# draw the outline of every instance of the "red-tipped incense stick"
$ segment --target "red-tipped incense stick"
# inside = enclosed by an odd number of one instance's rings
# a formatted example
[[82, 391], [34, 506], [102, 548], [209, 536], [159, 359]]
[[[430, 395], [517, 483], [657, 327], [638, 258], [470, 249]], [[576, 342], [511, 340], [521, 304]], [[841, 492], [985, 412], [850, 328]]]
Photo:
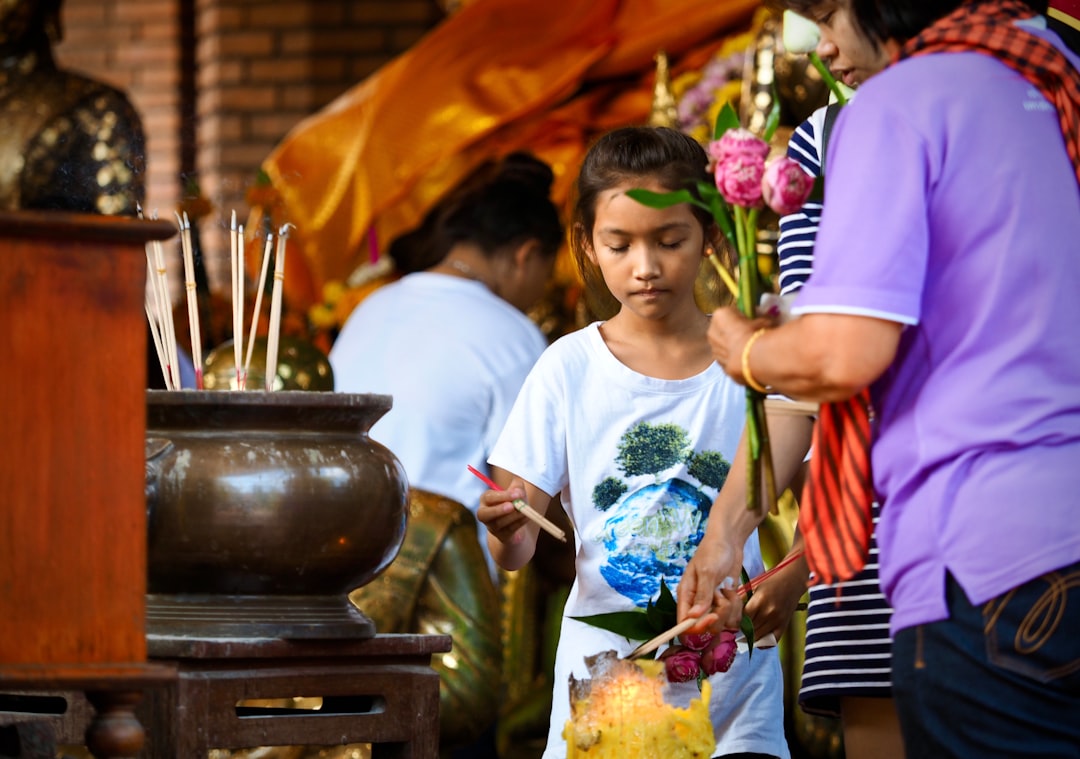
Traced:
[[[515, 499], [512, 504], [522, 514], [535, 522], [544, 530], [562, 542], [566, 542], [565, 532], [530, 506], [523, 499]], [[470, 465], [467, 465], [468, 470], [491, 488], [497, 490], [503, 490], [497, 484], [485, 475]]]

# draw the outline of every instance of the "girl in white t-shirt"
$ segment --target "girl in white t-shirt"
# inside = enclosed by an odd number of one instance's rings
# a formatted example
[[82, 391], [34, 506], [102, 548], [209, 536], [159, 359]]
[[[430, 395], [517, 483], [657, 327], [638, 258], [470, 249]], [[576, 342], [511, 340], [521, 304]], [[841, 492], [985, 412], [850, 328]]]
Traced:
[[[661, 580], [674, 589], [704, 532], [708, 512], [722, 485], [728, 498], [744, 493], [746, 467], [736, 460], [744, 420], [745, 394], [714, 362], [706, 336], [709, 318], [695, 303], [694, 287], [706, 250], [719, 240], [711, 215], [687, 203], [660, 210], [641, 205], [625, 193], [635, 187], [666, 193], [709, 181], [706, 152], [692, 138], [667, 128], [631, 127], [608, 133], [589, 150], [579, 174], [572, 244], [587, 285], [602, 288], [619, 305], [614, 316], [559, 339], [544, 352], [527, 379], [488, 460], [502, 489], [484, 493], [477, 516], [488, 526], [491, 555], [506, 570], [522, 568], [534, 555], [539, 527], [516, 511], [511, 500], [522, 497], [541, 514], [557, 494], [572, 524], [576, 550], [576, 578], [565, 607], [555, 667], [553, 705], [545, 759], [567, 755], [562, 731], [569, 716], [568, 677], [588, 678], [584, 657], [612, 649], [625, 656], [637, 643], [572, 618], [644, 607], [658, 596]], [[784, 734], [781, 672], [776, 649], [756, 649], [752, 656], [739, 654], [728, 671], [710, 676], [716, 756], [789, 757]], [[807, 446], [810, 422], [791, 416], [770, 426], [775, 448]], [[764, 570], [755, 532], [745, 547], [745, 568], [751, 577]], [[796, 596], [762, 604], [771, 614], [790, 615], [803, 588], [798, 586]], [[778, 481], [783, 483], [802, 457], [777, 451]], [[671, 686], [683, 706], [698, 695], [697, 684], [692, 682]], [[784, 627], [775, 620], [765, 620], [770, 630]]]

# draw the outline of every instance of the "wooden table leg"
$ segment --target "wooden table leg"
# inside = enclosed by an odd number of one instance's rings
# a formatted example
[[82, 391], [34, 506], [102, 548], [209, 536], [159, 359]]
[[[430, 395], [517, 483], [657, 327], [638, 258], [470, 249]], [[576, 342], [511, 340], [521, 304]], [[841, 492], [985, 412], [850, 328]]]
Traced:
[[94, 708], [94, 712], [85, 734], [86, 744], [93, 755], [99, 759], [135, 759], [143, 747], [145, 739], [145, 730], [133, 712], [144, 695], [139, 691], [88, 691], [85, 696]]

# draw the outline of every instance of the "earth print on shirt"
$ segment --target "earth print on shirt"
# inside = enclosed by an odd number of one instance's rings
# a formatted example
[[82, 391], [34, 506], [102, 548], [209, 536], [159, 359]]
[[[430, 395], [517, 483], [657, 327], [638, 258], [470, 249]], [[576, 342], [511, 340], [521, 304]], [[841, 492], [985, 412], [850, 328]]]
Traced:
[[[592, 539], [603, 544], [608, 556], [599, 572], [613, 589], [642, 608], [658, 595], [662, 577], [670, 587], [681, 577], [692, 553], [703, 537], [707, 518], [713, 498], [702, 491], [700, 485], [719, 491], [726, 479], [731, 463], [718, 451], [695, 452], [687, 431], [677, 425], [639, 422], [622, 435], [614, 464], [630, 480], [651, 474], [654, 480], [632, 491], [625, 480], [608, 476], [593, 489], [593, 504], [600, 512], [611, 512], [601, 529]], [[664, 478], [665, 473], [689, 475], [697, 484], [676, 476]]]

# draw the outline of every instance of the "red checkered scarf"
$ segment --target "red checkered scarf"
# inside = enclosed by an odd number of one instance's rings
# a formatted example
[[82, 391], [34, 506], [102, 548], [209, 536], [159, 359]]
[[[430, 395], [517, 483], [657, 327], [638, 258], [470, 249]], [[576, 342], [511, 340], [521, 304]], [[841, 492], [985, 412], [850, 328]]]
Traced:
[[968, 51], [982, 53], [997, 58], [1021, 75], [1041, 92], [1057, 109], [1067, 150], [1080, 183], [1080, 74], [1063, 53], [1048, 41], [1018, 26], [1014, 21], [1035, 16], [1031, 8], [1018, 0], [975, 0], [963, 4], [947, 16], [934, 23], [904, 45], [899, 55], [900, 59], [931, 53]]

